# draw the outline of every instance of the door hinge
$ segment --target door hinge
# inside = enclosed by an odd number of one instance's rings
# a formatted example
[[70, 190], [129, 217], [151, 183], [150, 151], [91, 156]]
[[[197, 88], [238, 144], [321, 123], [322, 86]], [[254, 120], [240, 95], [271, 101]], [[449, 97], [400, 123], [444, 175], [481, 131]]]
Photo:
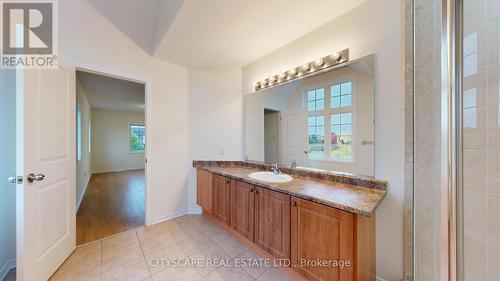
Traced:
[[10, 183], [17, 184], [22, 184], [23, 182], [23, 177], [21, 176], [12, 176], [8, 178], [8, 182]]

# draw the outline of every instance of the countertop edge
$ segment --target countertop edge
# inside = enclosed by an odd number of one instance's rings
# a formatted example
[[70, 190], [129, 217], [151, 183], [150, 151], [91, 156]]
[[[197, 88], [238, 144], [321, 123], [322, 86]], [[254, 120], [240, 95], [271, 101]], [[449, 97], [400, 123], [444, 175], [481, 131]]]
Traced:
[[[266, 183], [237, 176], [231, 174], [213, 170], [210, 166], [198, 165], [194, 166], [194, 167], [222, 176], [241, 181], [264, 188], [284, 194], [293, 196], [309, 201], [351, 213], [362, 216], [369, 217], [373, 216], [380, 203], [385, 197], [387, 193], [386, 190], [379, 190], [383, 192], [383, 195], [373, 208], [369, 211], [359, 209], [345, 205], [323, 200], [320, 198], [294, 193], [296, 192], [287, 192], [287, 190], [280, 189], [266, 184]], [[362, 188], [370, 189], [366, 187], [360, 186], [358, 187]]]

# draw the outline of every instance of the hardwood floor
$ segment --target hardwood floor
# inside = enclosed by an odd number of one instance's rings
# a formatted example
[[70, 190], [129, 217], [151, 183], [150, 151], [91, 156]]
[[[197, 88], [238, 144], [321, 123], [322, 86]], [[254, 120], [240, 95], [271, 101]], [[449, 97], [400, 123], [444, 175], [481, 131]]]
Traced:
[[130, 171], [96, 174], [92, 175], [84, 197], [77, 213], [76, 223], [77, 225], [77, 245], [83, 244], [139, 227], [144, 225], [145, 221], [144, 209], [145, 203], [145, 187], [144, 170], [135, 170]]
[[16, 269], [14, 268], [15, 269], [11, 269], [7, 274], [2, 281], [16, 281]]

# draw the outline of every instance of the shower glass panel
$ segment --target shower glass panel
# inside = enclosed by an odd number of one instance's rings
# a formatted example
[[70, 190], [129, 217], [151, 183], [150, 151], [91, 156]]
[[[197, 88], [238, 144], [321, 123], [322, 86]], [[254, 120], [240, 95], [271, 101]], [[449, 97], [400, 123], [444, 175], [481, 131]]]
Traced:
[[464, 281], [489, 280], [500, 280], [500, 103], [500, 66], [499, 62], [500, 54], [500, 0], [464, 0], [463, 60], [463, 111], [464, 199], [464, 260], [465, 266]]

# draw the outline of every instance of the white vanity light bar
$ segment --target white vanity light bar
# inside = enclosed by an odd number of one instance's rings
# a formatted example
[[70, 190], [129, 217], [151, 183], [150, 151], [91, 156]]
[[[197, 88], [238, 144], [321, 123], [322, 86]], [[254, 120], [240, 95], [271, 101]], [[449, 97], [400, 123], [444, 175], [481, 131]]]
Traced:
[[270, 87], [290, 81], [295, 79], [302, 78], [316, 72], [322, 71], [329, 68], [349, 61], [349, 49], [344, 49], [344, 50], [315, 60], [297, 67], [295, 67], [289, 70], [262, 80], [255, 83], [254, 87], [256, 91], [262, 90]]

